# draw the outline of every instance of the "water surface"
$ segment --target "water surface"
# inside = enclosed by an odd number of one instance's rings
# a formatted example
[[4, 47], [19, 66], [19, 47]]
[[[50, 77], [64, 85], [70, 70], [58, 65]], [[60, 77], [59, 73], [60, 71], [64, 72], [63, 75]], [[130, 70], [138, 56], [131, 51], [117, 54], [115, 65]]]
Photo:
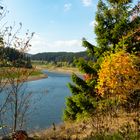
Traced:
[[42, 129], [46, 128], [50, 126], [54, 123], [57, 124], [62, 122], [62, 117], [63, 111], [65, 107], [65, 98], [69, 96], [70, 94], [70, 92], [67, 86], [67, 83], [70, 82], [70, 75], [68, 74], [56, 73], [52, 72], [44, 71], [48, 76], [48, 78], [42, 79], [40, 80], [27, 82], [27, 90], [28, 92], [31, 91], [33, 100], [32, 106], [34, 109], [31, 113], [31, 115], [30, 120], [28, 124], [28, 128], [35, 130], [36, 129]]

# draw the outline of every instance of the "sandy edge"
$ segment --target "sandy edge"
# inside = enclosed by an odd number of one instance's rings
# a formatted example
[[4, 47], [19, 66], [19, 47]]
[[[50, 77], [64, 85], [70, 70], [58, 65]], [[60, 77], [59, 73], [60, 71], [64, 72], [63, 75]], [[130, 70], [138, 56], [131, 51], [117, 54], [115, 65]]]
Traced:
[[[67, 69], [59, 68], [47, 68], [49, 69], [45, 68], [40, 68], [42, 69], [36, 69], [42, 71], [48, 70], [46, 71], [50, 72], [59, 73], [70, 74], [74, 73], [78, 75], [83, 75], [79, 73], [81, 72], [79, 72], [75, 71], [75, 72], [72, 70], [68, 68]], [[33, 76], [29, 76], [25, 81], [26, 82], [39, 80], [43, 79], [48, 78], [48, 75], [44, 73], [41, 74]], [[6, 81], [2, 82], [5, 83], [5, 82]]]
[[34, 76], [30, 76], [27, 80], [27, 82], [30, 81], [34, 81], [42, 79], [48, 78], [48, 75], [46, 74], [39, 74], [41, 75]]
[[49, 68], [45, 67], [47, 68], [41, 68], [41, 70], [47, 70], [49, 72], [59, 73], [66, 74], [73, 74], [74, 73], [78, 75], [84, 75], [76, 68], [62, 67], [49, 67], [51, 68], [47, 67]]
[[[41, 71], [45, 71], [45, 70], [49, 72], [59, 73], [64, 74], [70, 74], [70, 76], [73, 72], [74, 73], [78, 75], [84, 75], [82, 74], [75, 68], [67, 68], [55, 67], [51, 68], [53, 67], [49, 68], [44, 67], [46, 68], [41, 67], [37, 67], [39, 68], [37, 68], [35, 69]], [[48, 78], [48, 75], [42, 72], [42, 74], [37, 75], [33, 76], [29, 76], [25, 81], [26, 82], [39, 80], [43, 79]]]

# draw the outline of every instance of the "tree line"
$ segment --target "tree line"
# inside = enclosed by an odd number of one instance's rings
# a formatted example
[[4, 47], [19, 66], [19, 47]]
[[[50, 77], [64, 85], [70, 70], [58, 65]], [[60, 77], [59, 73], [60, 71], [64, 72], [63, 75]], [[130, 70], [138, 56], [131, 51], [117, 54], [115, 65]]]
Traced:
[[21, 52], [18, 50], [14, 48], [8, 47], [3, 47], [5, 46], [1, 47], [0, 48], [0, 60], [3, 60], [0, 62], [0, 66], [5, 67], [19, 67], [32, 68], [32, 66], [30, 58], [26, 53]]
[[58, 62], [66, 62], [70, 64], [74, 62], [74, 60], [83, 57], [81, 58], [88, 59], [88, 54], [87, 56], [86, 52], [79, 52], [75, 53], [69, 52], [47, 52], [49, 53], [45, 52], [44, 53], [40, 53], [33, 55], [31, 55], [31, 59], [34, 60], [44, 61], [57, 63]]

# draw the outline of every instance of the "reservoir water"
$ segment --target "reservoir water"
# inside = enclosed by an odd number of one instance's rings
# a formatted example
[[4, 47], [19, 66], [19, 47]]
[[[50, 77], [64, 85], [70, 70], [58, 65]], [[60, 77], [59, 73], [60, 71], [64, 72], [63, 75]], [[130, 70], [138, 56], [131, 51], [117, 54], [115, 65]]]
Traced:
[[70, 82], [70, 75], [68, 74], [56, 73], [45, 71], [44, 71], [48, 76], [49, 77], [44, 79], [33, 81], [27, 82], [27, 92], [32, 92], [33, 103], [32, 104], [33, 109], [30, 115], [31, 115], [29, 119], [30, 120], [27, 126], [30, 130], [44, 129], [51, 126], [53, 123], [58, 124], [62, 122], [62, 117], [65, 106], [66, 97], [70, 96], [70, 92], [67, 86], [67, 83]]
[[[31, 97], [28, 99], [30, 100], [29, 113], [27, 116], [26, 123], [25, 127], [23, 129], [27, 130], [27, 132], [33, 131], [40, 130], [50, 127], [53, 123], [57, 125], [63, 122], [63, 119], [62, 119], [64, 108], [65, 110], [66, 97], [70, 96], [71, 94], [67, 86], [68, 83], [72, 81], [70, 79], [71, 75], [69, 74], [60, 73], [48, 72], [47, 70], [42, 72], [48, 75], [48, 78], [42, 79], [39, 80], [26, 82], [24, 86], [23, 85], [23, 90], [25, 93], [25, 96], [31, 93]], [[2, 124], [9, 126], [5, 128], [4, 129], [4, 133], [2, 129], [0, 129], [0, 136], [4, 135], [12, 130], [9, 124], [11, 124], [12, 116], [12, 114], [11, 113], [7, 111], [7, 115], [6, 116], [7, 120], [4, 120]], [[5, 96], [0, 96], [0, 101], [4, 101], [3, 100]], [[3, 92], [6, 93], [6, 91]]]

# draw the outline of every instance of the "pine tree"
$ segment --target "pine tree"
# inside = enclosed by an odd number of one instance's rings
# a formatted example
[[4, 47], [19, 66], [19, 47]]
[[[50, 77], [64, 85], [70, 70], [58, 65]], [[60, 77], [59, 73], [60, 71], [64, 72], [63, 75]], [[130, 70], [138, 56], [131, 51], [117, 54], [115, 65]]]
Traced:
[[[72, 80], [74, 84], [69, 83], [69, 87], [72, 93], [72, 96], [68, 98], [66, 104], [66, 108], [64, 112], [64, 118], [65, 120], [69, 119], [73, 119], [74, 120], [78, 118], [79, 114], [82, 115], [86, 112], [87, 113], [93, 112], [96, 108], [96, 104], [100, 98], [102, 97], [98, 96], [96, 88], [98, 76], [97, 74], [99, 69], [100, 69], [100, 63], [102, 62], [103, 54], [108, 51], [112, 51], [119, 47], [123, 47], [125, 46], [127, 51], [129, 52], [138, 51], [140, 47], [139, 46], [139, 34], [140, 16], [138, 13], [132, 21], [133, 16], [134, 18], [135, 11], [139, 11], [139, 2], [137, 6], [135, 6], [131, 11], [130, 8], [131, 4], [131, 0], [117, 0], [119, 1], [111, 0], [106, 0], [104, 3], [103, 0], [99, 0], [97, 8], [98, 9], [96, 14], [95, 21], [96, 19], [95, 31], [97, 38], [97, 46], [93, 45], [90, 43], [84, 38], [83, 39], [83, 46], [87, 48], [87, 53], [90, 55], [88, 56], [94, 58], [93, 61], [88, 61], [81, 59], [77, 61], [77, 65], [80, 71], [84, 73], [84, 78], [81, 78], [74, 74], [72, 76]], [[138, 48], [136, 49], [133, 48]]]
[[140, 54], [140, 0], [134, 7], [131, 11], [130, 20], [131, 21], [129, 25], [130, 26], [130, 30], [128, 32], [126, 36], [124, 36], [122, 41], [127, 45], [127, 51], [130, 52], [134, 52], [138, 54], [139, 52]]

